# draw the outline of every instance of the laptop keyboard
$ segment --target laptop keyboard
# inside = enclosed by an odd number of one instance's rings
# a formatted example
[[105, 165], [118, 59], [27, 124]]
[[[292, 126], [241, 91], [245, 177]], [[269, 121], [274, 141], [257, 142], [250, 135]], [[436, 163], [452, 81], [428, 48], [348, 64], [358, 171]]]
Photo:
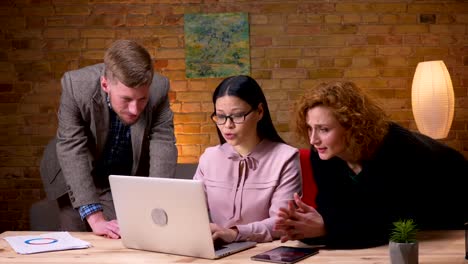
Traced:
[[228, 247], [224, 246], [226, 245], [226, 242], [222, 241], [224, 240], [218, 239], [214, 241], [214, 247], [215, 251], [220, 250]]

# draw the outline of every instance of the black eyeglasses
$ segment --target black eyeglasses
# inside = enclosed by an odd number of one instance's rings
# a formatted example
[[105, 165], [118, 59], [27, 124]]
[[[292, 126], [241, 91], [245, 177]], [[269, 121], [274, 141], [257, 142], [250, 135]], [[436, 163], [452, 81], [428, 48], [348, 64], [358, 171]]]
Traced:
[[244, 114], [240, 114], [224, 115], [214, 113], [211, 115], [211, 119], [218, 125], [224, 125], [227, 121], [229, 118], [233, 123], [238, 124], [242, 124], [245, 120], [246, 116], [248, 115], [256, 109], [252, 108], [251, 110]]

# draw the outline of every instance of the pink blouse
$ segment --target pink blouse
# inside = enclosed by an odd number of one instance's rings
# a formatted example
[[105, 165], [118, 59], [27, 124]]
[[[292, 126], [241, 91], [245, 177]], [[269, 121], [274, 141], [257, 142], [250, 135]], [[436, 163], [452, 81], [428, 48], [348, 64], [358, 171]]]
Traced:
[[279, 238], [280, 234], [273, 229], [279, 208], [287, 206], [287, 202], [293, 199], [294, 191], [301, 195], [302, 186], [299, 153], [297, 149], [285, 144], [263, 140], [247, 156], [243, 157], [235, 151], [231, 145], [225, 144], [207, 148], [200, 158], [198, 167], [194, 179], [203, 181], [212, 222], [226, 228], [236, 226], [239, 231], [236, 241], [248, 241], [267, 242]]

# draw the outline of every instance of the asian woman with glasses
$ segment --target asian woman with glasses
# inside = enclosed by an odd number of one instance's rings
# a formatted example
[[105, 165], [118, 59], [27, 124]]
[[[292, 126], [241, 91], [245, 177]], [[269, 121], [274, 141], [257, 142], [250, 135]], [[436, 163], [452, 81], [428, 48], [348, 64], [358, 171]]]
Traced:
[[301, 182], [299, 154], [297, 149], [288, 145], [281, 139], [273, 125], [265, 97], [258, 83], [252, 77], [240, 75], [227, 78], [221, 82], [215, 90], [213, 96], [214, 111], [211, 117], [217, 128], [220, 144], [216, 146], [207, 148], [200, 158], [198, 167], [194, 179], [203, 181], [207, 197], [212, 222], [211, 227], [214, 240], [223, 240], [224, 242], [245, 241], [267, 242], [279, 238], [281, 234], [273, 229], [279, 208], [286, 206], [295, 192], [300, 193], [302, 188]]

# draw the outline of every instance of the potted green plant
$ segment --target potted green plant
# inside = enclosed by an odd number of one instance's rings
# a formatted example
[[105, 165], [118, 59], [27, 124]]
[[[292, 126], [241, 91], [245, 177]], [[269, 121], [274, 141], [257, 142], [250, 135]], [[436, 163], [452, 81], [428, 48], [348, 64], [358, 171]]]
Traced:
[[408, 219], [404, 220], [400, 220], [393, 223], [393, 228], [390, 234], [389, 251], [391, 264], [418, 264], [418, 242], [416, 238], [416, 235], [418, 231], [417, 227], [415, 223], [412, 219]]

